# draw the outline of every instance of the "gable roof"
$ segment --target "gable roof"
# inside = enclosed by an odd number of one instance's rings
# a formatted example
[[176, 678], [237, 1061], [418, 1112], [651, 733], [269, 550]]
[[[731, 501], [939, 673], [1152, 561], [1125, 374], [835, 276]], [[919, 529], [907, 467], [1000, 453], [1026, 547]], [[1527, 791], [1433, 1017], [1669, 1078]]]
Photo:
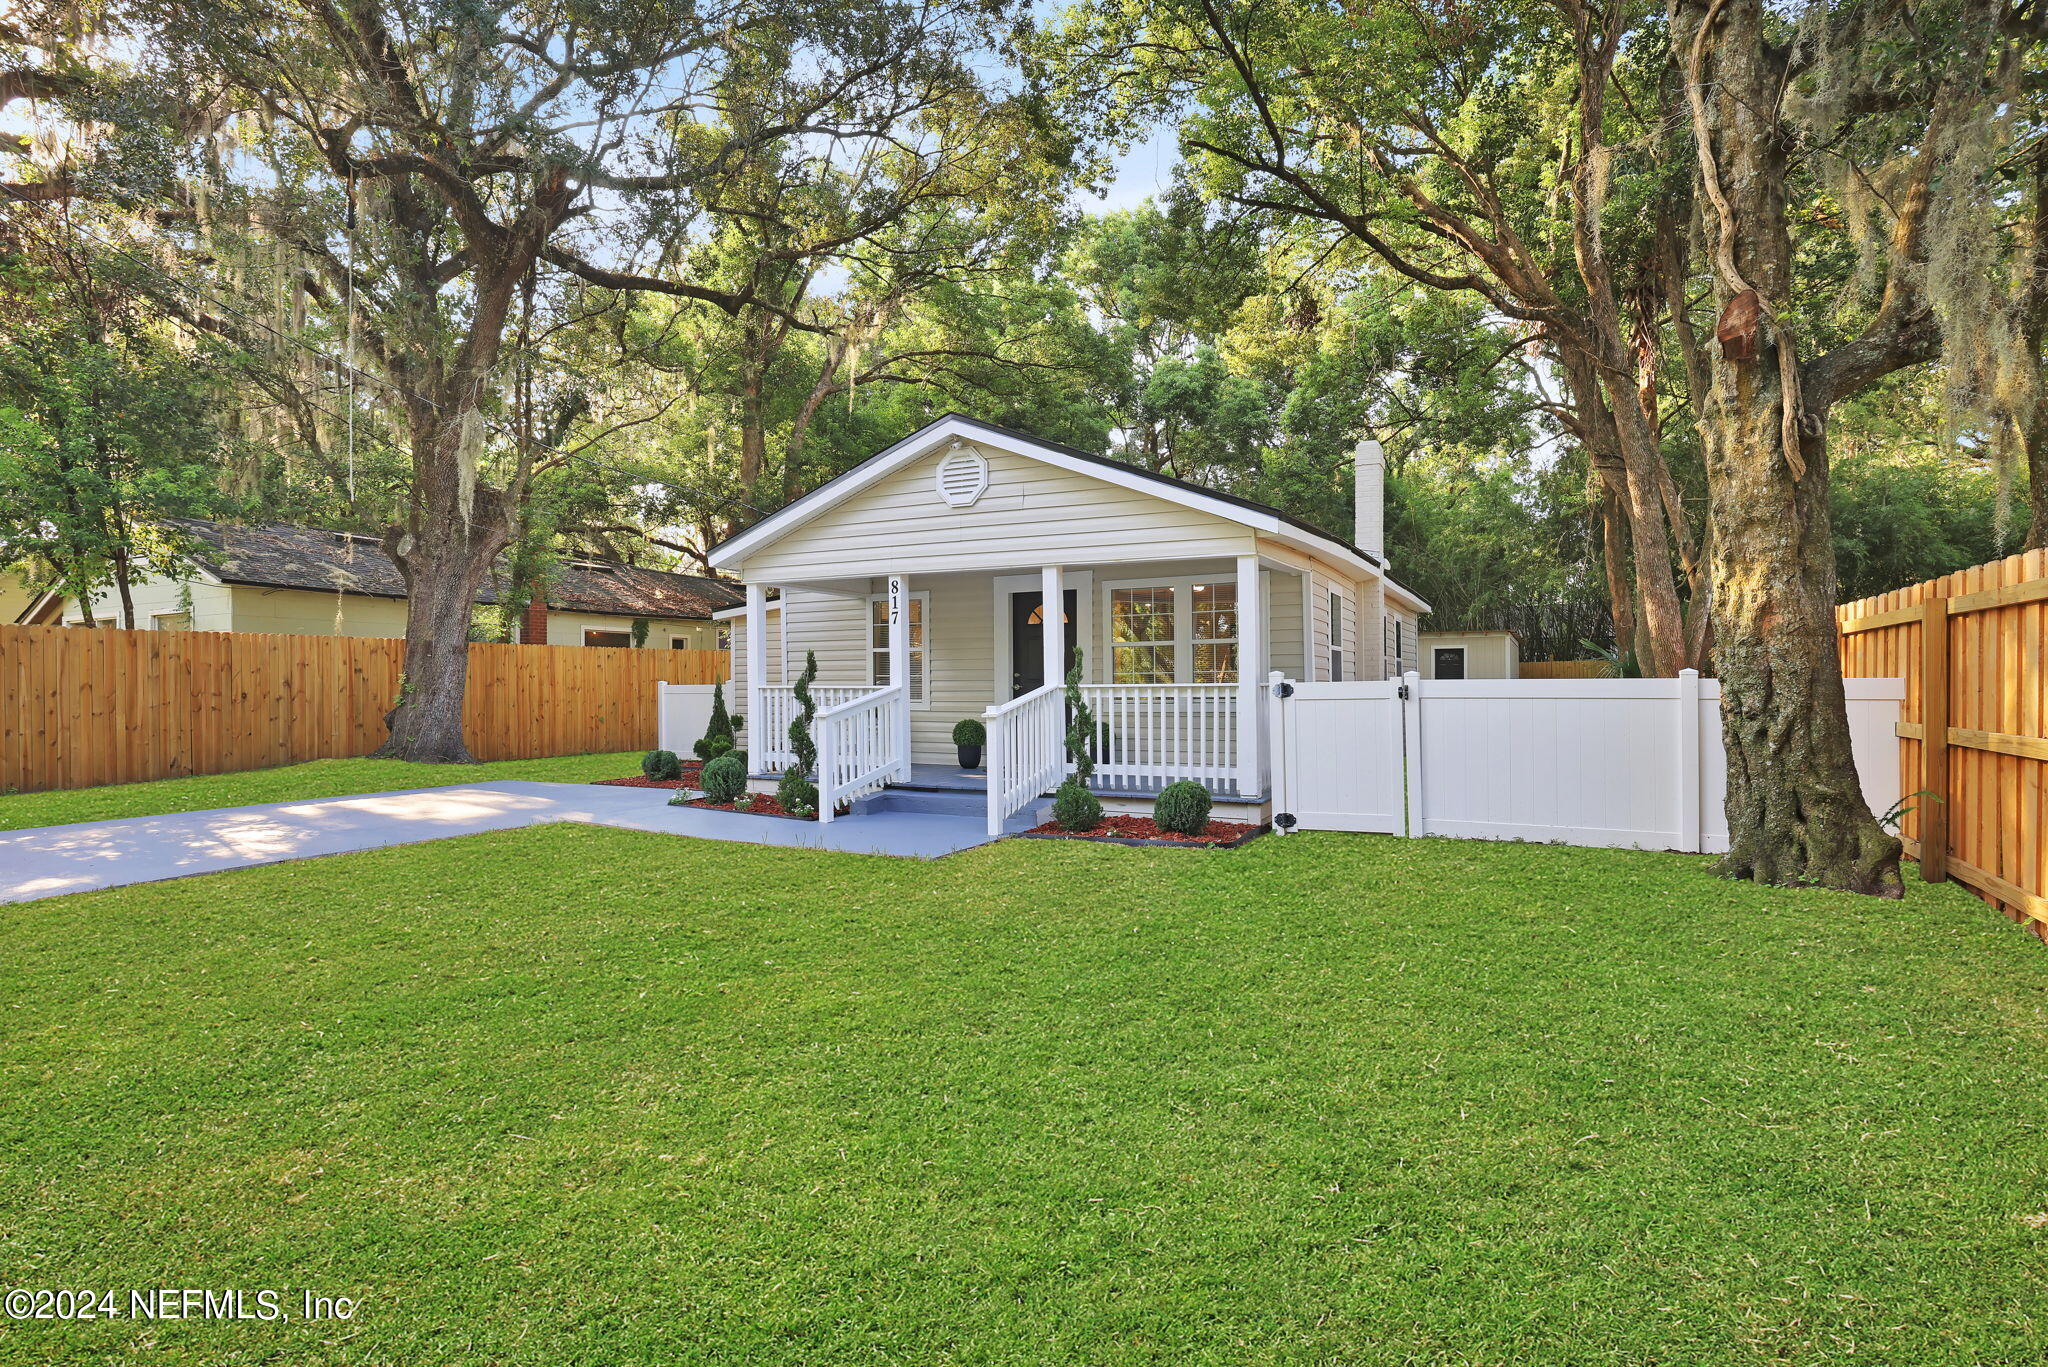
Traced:
[[1344, 540], [1270, 506], [960, 414], [948, 413], [838, 476], [804, 494], [752, 526], [713, 547], [706, 559], [721, 569], [778, 540], [826, 510], [900, 468], [932, 453], [943, 441], [985, 439], [1012, 451], [1147, 493], [1263, 531], [1280, 540], [1342, 560], [1356, 561], [1376, 572], [1382, 569], [1381, 559]]
[[[166, 520], [197, 543], [193, 558], [204, 575], [225, 584], [402, 599], [407, 596], [403, 577], [375, 539], [361, 534], [278, 523], [245, 525], [181, 518]], [[559, 565], [546, 590], [549, 609], [665, 619], [710, 619], [715, 612], [745, 602], [744, 589], [725, 581], [609, 562], [569, 561]], [[490, 605], [501, 600], [496, 587], [486, 584], [476, 601]]]

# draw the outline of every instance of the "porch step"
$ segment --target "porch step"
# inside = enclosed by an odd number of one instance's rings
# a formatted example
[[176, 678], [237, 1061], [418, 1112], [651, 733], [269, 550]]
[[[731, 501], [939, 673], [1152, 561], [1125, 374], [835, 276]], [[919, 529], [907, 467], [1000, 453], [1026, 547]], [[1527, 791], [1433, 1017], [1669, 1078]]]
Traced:
[[[931, 789], [900, 785], [892, 785], [855, 802], [855, 814], [911, 813], [965, 817], [983, 821], [986, 814], [986, 794], [955, 789]], [[1040, 801], [1010, 818], [1004, 827], [1011, 832], [1027, 830], [1049, 818], [1050, 801]]]

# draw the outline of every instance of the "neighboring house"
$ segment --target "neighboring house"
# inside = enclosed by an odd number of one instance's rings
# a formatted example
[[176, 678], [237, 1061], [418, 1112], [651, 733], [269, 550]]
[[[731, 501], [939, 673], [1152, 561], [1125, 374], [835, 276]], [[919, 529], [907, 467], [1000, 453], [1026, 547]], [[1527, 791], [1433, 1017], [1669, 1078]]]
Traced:
[[[181, 519], [175, 522], [199, 544], [195, 571], [177, 578], [153, 578], [132, 587], [138, 628], [384, 637], [403, 636], [406, 617], [405, 586], [398, 570], [371, 536], [282, 524], [251, 526]], [[742, 601], [741, 589], [721, 581], [607, 562], [575, 560], [566, 562], [521, 618], [517, 636], [522, 643], [581, 646], [631, 646], [635, 620], [648, 622], [645, 645], [650, 648], [715, 649], [718, 631], [713, 615]], [[52, 591], [44, 594], [9, 620], [76, 625], [84, 621], [76, 599]], [[121, 622], [119, 596], [110, 588], [94, 596], [93, 611], [101, 625]], [[496, 603], [496, 591], [487, 587], [478, 602]]]
[[[875, 697], [888, 712], [859, 744], [884, 746], [877, 763], [905, 782], [911, 765], [958, 769], [951, 734], [955, 722], [1030, 697], [1041, 742], [1060, 704], [1051, 698], [1081, 645], [1088, 696], [1104, 735], [1097, 780], [1106, 790], [1147, 791], [1174, 777], [1194, 777], [1244, 801], [1264, 795], [1262, 702], [1268, 670], [1303, 680], [1380, 680], [1413, 662], [1418, 618], [1428, 605], [1388, 577], [1383, 559], [1383, 461], [1376, 443], [1359, 444], [1356, 529], [1348, 541], [1265, 506], [954, 414], [934, 422], [714, 548], [709, 563], [745, 583], [750, 607], [734, 616], [734, 690], [746, 698], [751, 768], [760, 775], [785, 766], [790, 683], [814, 650], [823, 707]], [[1065, 642], [1046, 640], [1044, 602], [1058, 592]], [[891, 632], [891, 584], [908, 629]], [[905, 707], [889, 686], [894, 677], [908, 679]]]
[[1425, 679], [1514, 679], [1520, 676], [1520, 636], [1511, 629], [1459, 632], [1422, 632], [1419, 638], [1419, 674]]
[[13, 623], [39, 596], [18, 575], [10, 571], [0, 571], [0, 623]]

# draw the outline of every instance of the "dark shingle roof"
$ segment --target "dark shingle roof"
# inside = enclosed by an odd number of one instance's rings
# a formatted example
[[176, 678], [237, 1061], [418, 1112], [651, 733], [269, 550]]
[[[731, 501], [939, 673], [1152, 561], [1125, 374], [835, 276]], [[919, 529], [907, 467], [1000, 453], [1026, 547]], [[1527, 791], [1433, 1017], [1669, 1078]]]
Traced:
[[[239, 525], [193, 519], [169, 519], [200, 545], [194, 559], [223, 583], [332, 592], [401, 599], [406, 596], [403, 578], [373, 537], [288, 524]], [[745, 603], [743, 588], [729, 582], [614, 563], [577, 560], [559, 564], [545, 594], [550, 609], [667, 619], [708, 619], [714, 612]], [[477, 597], [480, 604], [500, 601], [496, 586], [487, 584]]]

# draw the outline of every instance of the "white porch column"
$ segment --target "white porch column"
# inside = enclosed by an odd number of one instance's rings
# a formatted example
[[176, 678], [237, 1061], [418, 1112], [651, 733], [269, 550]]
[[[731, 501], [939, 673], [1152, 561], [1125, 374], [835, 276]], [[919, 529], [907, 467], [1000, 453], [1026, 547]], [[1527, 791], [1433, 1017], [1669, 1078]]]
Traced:
[[907, 779], [910, 772], [910, 603], [907, 575], [892, 572], [888, 577], [888, 632], [889, 676], [892, 686], [902, 689], [902, 705], [896, 709], [894, 752], [900, 766], [900, 776]]
[[1063, 568], [1059, 566], [1046, 566], [1041, 569], [1042, 593], [1041, 599], [1043, 679], [1047, 685], [1062, 682], [1066, 676], [1064, 642], [1065, 632], [1064, 613]]
[[1264, 788], [1262, 753], [1263, 729], [1259, 707], [1262, 683], [1266, 673], [1266, 631], [1259, 557], [1255, 554], [1236, 558], [1238, 648], [1237, 671], [1239, 676], [1237, 709], [1238, 771], [1237, 785], [1240, 795], [1249, 797]]
[[746, 586], [747, 605], [745, 659], [747, 692], [746, 717], [747, 764], [749, 774], [761, 773], [765, 758], [765, 743], [763, 736], [765, 717], [766, 598], [766, 586], [749, 581]]

